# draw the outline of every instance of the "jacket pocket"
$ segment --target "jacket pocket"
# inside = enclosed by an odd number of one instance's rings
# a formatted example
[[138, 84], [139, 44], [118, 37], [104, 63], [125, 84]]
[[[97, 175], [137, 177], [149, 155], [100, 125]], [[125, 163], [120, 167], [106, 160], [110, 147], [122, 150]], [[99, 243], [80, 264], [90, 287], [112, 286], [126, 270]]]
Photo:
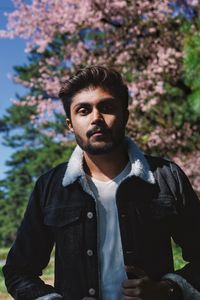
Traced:
[[136, 210], [137, 210], [138, 217], [141, 223], [145, 223], [161, 221], [163, 220], [166, 221], [166, 219], [170, 219], [176, 215], [177, 215], [176, 204], [174, 199], [173, 196], [167, 195], [162, 195], [162, 194], [155, 198], [150, 200], [144, 204], [139, 205]]
[[82, 207], [78, 206], [79, 207], [66, 207], [46, 208], [44, 212], [44, 224], [51, 228], [52, 232], [53, 232], [54, 238], [56, 245], [57, 251], [60, 257], [63, 257], [63, 262], [68, 258], [77, 254], [81, 252], [82, 245], [83, 227]]
[[72, 224], [80, 219], [81, 217], [82, 208], [80, 207], [58, 207], [54, 208], [46, 208], [44, 212], [44, 223], [49, 226], [57, 227], [61, 227]]
[[152, 200], [150, 207], [151, 215], [153, 219], [161, 219], [175, 216], [177, 213], [175, 202], [173, 196], [167, 195], [161, 195], [157, 198]]

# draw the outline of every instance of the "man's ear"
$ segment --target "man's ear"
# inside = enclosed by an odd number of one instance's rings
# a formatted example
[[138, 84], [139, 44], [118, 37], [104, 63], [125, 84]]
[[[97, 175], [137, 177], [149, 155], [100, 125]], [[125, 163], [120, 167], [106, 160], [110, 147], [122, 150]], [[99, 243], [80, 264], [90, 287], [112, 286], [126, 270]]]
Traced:
[[66, 122], [68, 127], [71, 132], [75, 131], [73, 129], [73, 127], [71, 121], [69, 118], [66, 118]]

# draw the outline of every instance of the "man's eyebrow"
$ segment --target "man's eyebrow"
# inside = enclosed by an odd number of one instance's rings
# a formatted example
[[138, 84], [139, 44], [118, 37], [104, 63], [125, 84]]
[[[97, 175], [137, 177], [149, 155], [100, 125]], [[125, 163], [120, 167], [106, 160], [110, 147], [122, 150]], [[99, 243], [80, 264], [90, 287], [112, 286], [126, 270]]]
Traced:
[[[97, 104], [99, 105], [104, 103], [105, 102], [112, 102], [116, 100], [114, 97], [106, 97], [99, 100], [101, 101]], [[75, 104], [73, 108], [74, 109], [75, 109], [82, 106], [88, 106], [92, 105], [88, 102], [80, 102], [76, 104]]]
[[75, 104], [73, 108], [74, 109], [76, 109], [80, 107], [86, 107], [91, 105], [87, 102], [80, 102], [76, 104]]
[[102, 101], [99, 103], [103, 103], [104, 101], [107, 102], [107, 101], [112, 102], [116, 100], [116, 98], [112, 97], [105, 97], [107, 98], [102, 98]]

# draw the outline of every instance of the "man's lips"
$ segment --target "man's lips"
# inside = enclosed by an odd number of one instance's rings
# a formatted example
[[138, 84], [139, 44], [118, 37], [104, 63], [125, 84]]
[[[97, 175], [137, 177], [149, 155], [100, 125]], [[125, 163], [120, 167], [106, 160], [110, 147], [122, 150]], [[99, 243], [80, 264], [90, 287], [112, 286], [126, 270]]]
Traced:
[[107, 133], [99, 131], [98, 132], [94, 132], [90, 137], [92, 139], [99, 140], [100, 139], [104, 139], [105, 138], [105, 134]]
[[91, 136], [99, 136], [105, 134], [105, 132], [99, 131], [92, 133]]
[[89, 138], [93, 136], [102, 136], [108, 133], [108, 130], [107, 130], [100, 128], [94, 128], [90, 130], [89, 130], [87, 134], [88, 139]]

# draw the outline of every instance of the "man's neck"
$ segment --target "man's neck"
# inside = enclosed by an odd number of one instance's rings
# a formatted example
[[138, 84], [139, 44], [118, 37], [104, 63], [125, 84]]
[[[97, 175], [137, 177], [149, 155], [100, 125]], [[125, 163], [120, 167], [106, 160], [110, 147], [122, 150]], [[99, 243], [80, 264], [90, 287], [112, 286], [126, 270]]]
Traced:
[[92, 155], [88, 153], [84, 152], [84, 166], [86, 174], [99, 180], [103, 181], [107, 181], [113, 178], [114, 178], [124, 169], [128, 162], [128, 154], [125, 145], [122, 145], [117, 148], [109, 153], [104, 154], [100, 155]]

